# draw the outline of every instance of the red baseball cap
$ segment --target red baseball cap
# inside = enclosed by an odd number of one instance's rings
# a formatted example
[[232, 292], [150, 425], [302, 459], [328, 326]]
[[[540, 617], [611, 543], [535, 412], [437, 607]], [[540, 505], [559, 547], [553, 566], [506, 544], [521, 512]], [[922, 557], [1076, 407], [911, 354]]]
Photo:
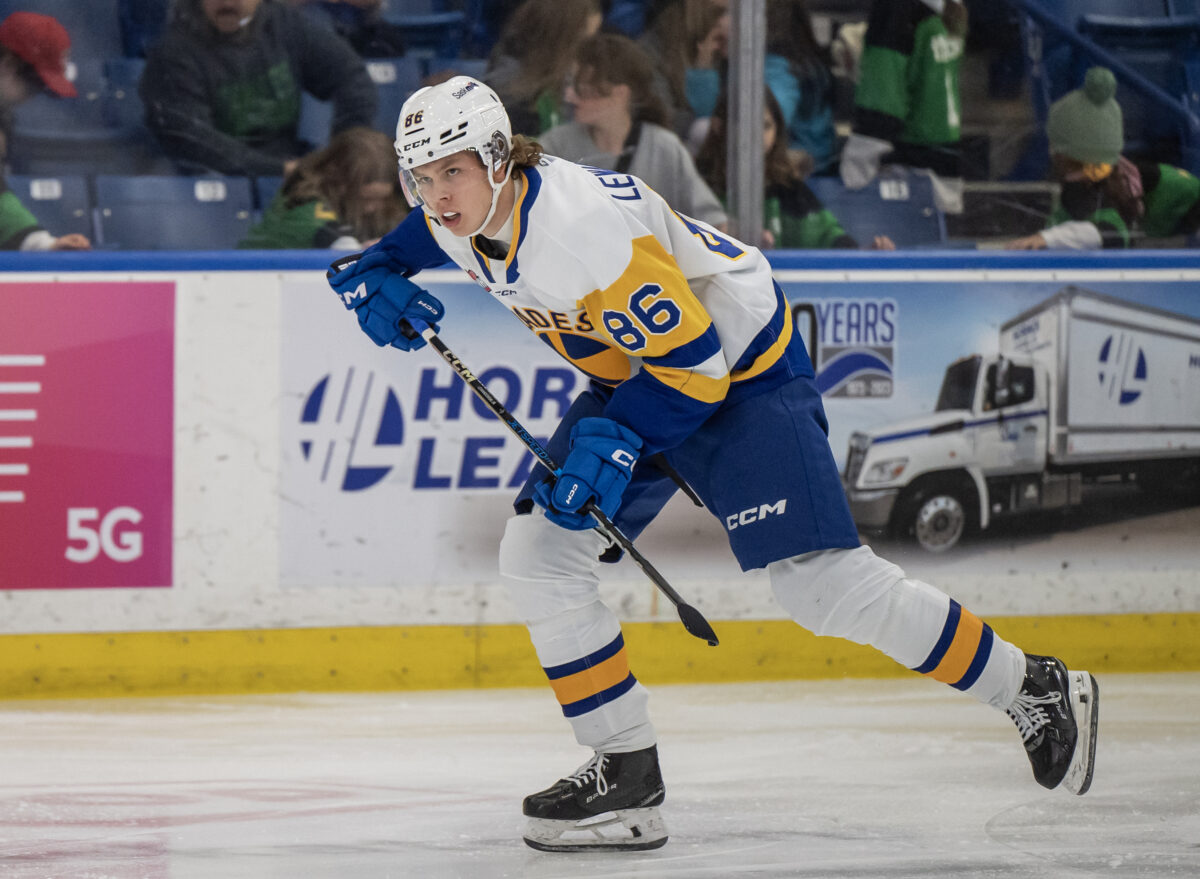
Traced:
[[67, 77], [67, 57], [70, 44], [70, 39], [64, 27], [53, 17], [29, 12], [14, 12], [0, 23], [0, 44], [32, 66], [48, 90], [61, 97], [77, 97], [77, 90]]

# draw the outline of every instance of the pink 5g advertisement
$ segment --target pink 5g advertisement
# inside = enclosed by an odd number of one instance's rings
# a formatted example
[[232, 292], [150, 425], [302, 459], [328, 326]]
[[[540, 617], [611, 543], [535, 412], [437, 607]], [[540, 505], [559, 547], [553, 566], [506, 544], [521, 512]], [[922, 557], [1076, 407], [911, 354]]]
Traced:
[[171, 585], [173, 436], [174, 283], [6, 282], [0, 284], [0, 589], [53, 589], [95, 587], [163, 587]]

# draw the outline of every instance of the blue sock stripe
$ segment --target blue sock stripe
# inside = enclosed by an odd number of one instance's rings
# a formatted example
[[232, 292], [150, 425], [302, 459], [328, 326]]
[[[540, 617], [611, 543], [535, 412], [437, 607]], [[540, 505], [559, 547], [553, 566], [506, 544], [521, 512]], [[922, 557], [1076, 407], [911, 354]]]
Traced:
[[613, 641], [593, 653], [578, 660], [552, 667], [543, 667], [548, 679], [555, 680], [574, 674], [597, 665], [617, 654], [624, 646], [623, 635], [619, 633]]
[[631, 672], [623, 681], [592, 696], [563, 706], [562, 708], [564, 716], [570, 718], [575, 717], [596, 709], [609, 702], [613, 701], [631, 689], [637, 682], [634, 676]]
[[959, 681], [950, 685], [959, 690], [966, 690], [974, 684], [982, 673], [990, 656], [994, 638], [993, 632], [985, 622], [975, 655], [967, 670]]
[[961, 604], [950, 598], [949, 612], [944, 626], [940, 636], [932, 651], [924, 662], [914, 670], [918, 673], [926, 674], [936, 669], [953, 642], [961, 612]]

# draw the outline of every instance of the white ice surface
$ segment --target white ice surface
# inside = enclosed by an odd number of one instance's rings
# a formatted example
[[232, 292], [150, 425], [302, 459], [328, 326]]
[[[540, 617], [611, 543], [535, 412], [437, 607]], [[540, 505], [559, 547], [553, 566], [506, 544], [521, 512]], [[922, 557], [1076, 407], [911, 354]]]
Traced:
[[547, 689], [501, 691], [0, 703], [0, 878], [9, 879], [306, 879], [656, 877], [937, 877], [941, 878], [1200, 877], [1200, 675], [1101, 676], [1101, 727], [1095, 784], [1082, 799], [1035, 785], [1015, 731], [1005, 716], [926, 679], [652, 687], [668, 799], [663, 811], [672, 837], [664, 849], [642, 854], [543, 854], [521, 843], [520, 798], [574, 769], [589, 755], [575, 744]]

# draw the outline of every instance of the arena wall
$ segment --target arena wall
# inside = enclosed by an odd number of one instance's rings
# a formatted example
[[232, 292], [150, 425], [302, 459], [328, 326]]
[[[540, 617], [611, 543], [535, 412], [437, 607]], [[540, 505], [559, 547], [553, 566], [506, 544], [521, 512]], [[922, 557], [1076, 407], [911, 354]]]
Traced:
[[[305, 690], [354, 690], [537, 685], [544, 679], [523, 630], [496, 579], [495, 552], [514, 490], [532, 466], [523, 450], [429, 350], [408, 355], [371, 345], [323, 282], [327, 254], [14, 254], [0, 263], [0, 439], [0, 697], [95, 696]], [[958, 355], [992, 352], [1000, 323], [1069, 284], [1195, 318], [1200, 316], [1200, 257], [1178, 252], [1066, 255], [957, 252], [879, 254], [776, 253], [771, 259], [826, 381], [831, 447], [841, 465], [850, 431], [932, 408], [941, 369]], [[1200, 669], [1200, 507], [1113, 492], [1097, 506], [980, 535], [939, 557], [887, 539], [876, 550], [943, 589], [1029, 651], [1052, 651], [1097, 670]], [[636, 674], [650, 682], [907, 674], [870, 650], [807, 634], [782, 617], [762, 571], [741, 573], [727, 552], [721, 523], [677, 497], [638, 546], [717, 630], [723, 644], [712, 649], [684, 633], [671, 606], [629, 561], [604, 568], [603, 593], [622, 617]], [[546, 436], [583, 380], [455, 270], [425, 272], [418, 280], [448, 304], [443, 338], [536, 435]], [[856, 372], [845, 366], [849, 354], [869, 363]]]

